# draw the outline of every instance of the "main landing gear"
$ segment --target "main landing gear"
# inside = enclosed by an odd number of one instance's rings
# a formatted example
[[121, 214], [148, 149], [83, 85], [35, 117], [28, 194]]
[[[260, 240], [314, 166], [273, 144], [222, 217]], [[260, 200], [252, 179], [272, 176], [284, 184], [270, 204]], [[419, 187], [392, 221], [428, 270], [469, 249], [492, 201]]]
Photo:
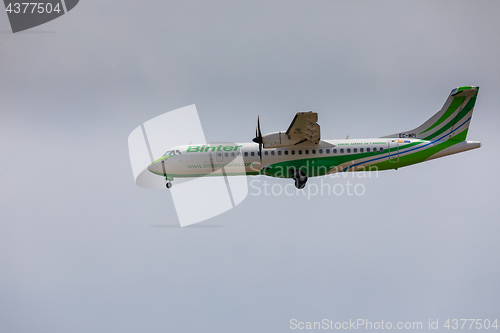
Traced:
[[295, 181], [295, 187], [298, 189], [303, 189], [305, 186], [307, 181], [307, 177], [304, 172], [300, 169], [293, 169], [292, 172], [292, 177]]

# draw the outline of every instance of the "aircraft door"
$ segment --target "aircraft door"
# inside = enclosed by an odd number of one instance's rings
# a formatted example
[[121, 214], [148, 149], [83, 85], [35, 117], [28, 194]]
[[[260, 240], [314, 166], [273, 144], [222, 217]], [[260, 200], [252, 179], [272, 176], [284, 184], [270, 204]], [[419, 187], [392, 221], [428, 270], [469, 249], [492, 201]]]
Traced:
[[395, 163], [399, 162], [399, 147], [398, 140], [390, 140], [388, 144], [389, 158], [389, 162]]
[[223, 160], [223, 152], [221, 151], [217, 151], [216, 158], [218, 162], [222, 162]]

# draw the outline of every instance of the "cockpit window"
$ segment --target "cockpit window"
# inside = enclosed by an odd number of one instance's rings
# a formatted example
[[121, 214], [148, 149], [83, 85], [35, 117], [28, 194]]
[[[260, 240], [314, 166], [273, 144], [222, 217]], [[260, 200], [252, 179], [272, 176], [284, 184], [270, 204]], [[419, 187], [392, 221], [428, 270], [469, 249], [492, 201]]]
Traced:
[[181, 155], [181, 152], [178, 150], [170, 150], [166, 152], [163, 156], [168, 156]]

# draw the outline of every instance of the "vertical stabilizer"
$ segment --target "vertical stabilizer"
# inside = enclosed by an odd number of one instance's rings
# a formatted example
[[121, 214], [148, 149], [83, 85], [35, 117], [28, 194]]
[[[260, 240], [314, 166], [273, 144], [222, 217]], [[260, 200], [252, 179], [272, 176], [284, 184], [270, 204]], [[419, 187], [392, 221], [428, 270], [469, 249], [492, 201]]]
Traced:
[[449, 140], [464, 141], [466, 138], [471, 119], [479, 88], [475, 86], [464, 86], [453, 89], [447, 99], [442, 109], [421, 125], [415, 129], [385, 136], [385, 138], [414, 138], [431, 141], [442, 140]]

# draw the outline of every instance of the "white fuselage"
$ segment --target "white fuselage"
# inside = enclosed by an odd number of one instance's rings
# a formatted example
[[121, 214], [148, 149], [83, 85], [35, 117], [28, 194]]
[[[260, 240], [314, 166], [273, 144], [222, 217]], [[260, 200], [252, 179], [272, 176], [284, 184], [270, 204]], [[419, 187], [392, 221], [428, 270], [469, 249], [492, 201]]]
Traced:
[[[292, 147], [263, 149], [261, 163], [258, 144], [254, 143], [241, 143], [235, 144], [229, 143], [198, 145], [185, 145], [171, 148], [179, 153], [169, 157], [157, 160], [149, 166], [149, 170], [156, 174], [174, 177], [195, 177], [205, 175], [257, 175], [267, 166], [282, 163], [305, 163], [307, 159], [311, 163], [323, 162], [320, 159], [328, 159], [332, 161], [339, 161], [328, 166], [327, 174], [342, 171], [356, 171], [380, 162], [393, 162], [391, 169], [398, 168], [399, 157], [408, 156], [418, 151], [431, 148], [438, 143], [416, 139], [400, 139], [374, 138], [370, 139], [326, 140], [316, 145], [308, 144], [303, 144]], [[438, 153], [434, 156], [426, 157], [427, 160], [452, 154], [480, 147], [480, 142], [468, 142], [464, 141]]]

